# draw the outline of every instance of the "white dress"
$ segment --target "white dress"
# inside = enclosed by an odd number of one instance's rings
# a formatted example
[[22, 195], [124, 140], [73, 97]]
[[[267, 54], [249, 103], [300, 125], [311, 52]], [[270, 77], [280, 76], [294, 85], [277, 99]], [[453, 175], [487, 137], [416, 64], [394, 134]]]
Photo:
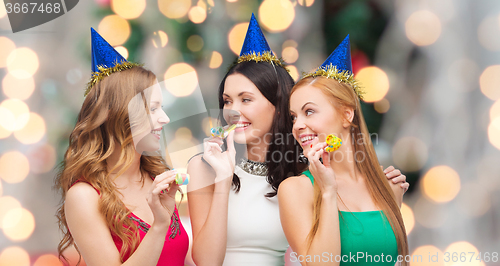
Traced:
[[230, 266], [250, 265], [267, 266], [285, 265], [285, 253], [288, 247], [288, 243], [285, 236], [280, 222], [278, 202], [277, 196], [269, 198], [264, 195], [273, 191], [272, 187], [266, 180], [266, 176], [259, 176], [250, 174], [244, 171], [239, 166], [235, 166], [235, 174], [240, 178], [241, 189], [237, 194], [232, 188], [229, 195], [228, 210], [228, 219], [227, 248], [223, 266]]

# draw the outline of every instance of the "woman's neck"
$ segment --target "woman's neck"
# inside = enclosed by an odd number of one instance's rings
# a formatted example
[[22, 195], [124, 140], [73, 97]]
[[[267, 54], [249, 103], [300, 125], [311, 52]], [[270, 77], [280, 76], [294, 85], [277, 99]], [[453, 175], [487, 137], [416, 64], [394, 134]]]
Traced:
[[[350, 178], [356, 181], [360, 178], [360, 174], [356, 166], [356, 160], [353, 145], [342, 145], [337, 151], [330, 153], [330, 164], [335, 173], [336, 178]], [[350, 139], [351, 138], [347, 138], [343, 143], [347, 144], [351, 144]], [[364, 156], [366, 157], [366, 153]]]
[[115, 184], [123, 184], [125, 185], [131, 182], [138, 182], [142, 181], [142, 175], [140, 165], [141, 154], [134, 152], [134, 157], [131, 165], [121, 174], [118, 177], [117, 174], [122, 170], [123, 166], [115, 168], [119, 160], [122, 151], [121, 146], [117, 146], [114, 150], [110, 157], [109, 156], [106, 160], [108, 172], [110, 172], [110, 177], [114, 180]]
[[246, 156], [249, 160], [257, 162], [263, 162], [266, 160], [266, 156], [269, 146], [270, 140], [271, 142], [270, 136], [269, 137], [268, 134], [265, 135], [266, 139], [262, 139], [254, 143], [250, 143], [246, 145], [247, 151]]

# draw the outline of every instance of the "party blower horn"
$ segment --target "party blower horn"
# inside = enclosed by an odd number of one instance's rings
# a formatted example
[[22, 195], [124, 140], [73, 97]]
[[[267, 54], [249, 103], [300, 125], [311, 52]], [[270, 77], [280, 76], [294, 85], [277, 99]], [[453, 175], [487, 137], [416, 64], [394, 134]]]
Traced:
[[190, 179], [190, 175], [189, 174], [177, 173], [175, 177], [175, 180], [176, 184], [181, 185], [186, 185], [188, 184]]
[[[178, 185], [188, 185], [190, 179], [190, 175], [189, 174], [177, 173], [176, 172], [175, 179], [172, 183], [169, 184], [173, 184], [174, 182]], [[162, 190], [162, 194], [167, 193], [167, 190]]]
[[227, 137], [230, 131], [234, 130], [236, 128], [236, 124], [234, 124], [226, 128], [225, 130], [223, 127], [212, 127], [211, 130], [211, 135], [214, 137], [218, 137], [222, 139]]
[[332, 134], [331, 134], [327, 136], [326, 141], [326, 143], [329, 145], [324, 149], [328, 152], [332, 152], [338, 149], [342, 144], [342, 140], [334, 135]]

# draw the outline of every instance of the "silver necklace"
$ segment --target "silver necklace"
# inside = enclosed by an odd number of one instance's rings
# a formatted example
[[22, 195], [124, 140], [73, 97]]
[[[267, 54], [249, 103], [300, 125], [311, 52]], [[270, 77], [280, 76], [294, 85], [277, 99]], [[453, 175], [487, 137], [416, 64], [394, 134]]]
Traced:
[[239, 167], [244, 171], [250, 174], [260, 176], [267, 176], [268, 172], [268, 169], [265, 163], [252, 161], [246, 158], [241, 158], [238, 164]]

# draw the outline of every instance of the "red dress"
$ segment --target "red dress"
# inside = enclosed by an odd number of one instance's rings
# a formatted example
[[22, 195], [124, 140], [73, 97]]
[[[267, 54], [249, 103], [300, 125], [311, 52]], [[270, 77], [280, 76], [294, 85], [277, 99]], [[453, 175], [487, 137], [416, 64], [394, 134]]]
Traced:
[[[177, 207], [175, 207], [170, 226], [166, 236], [163, 248], [158, 261], [157, 266], [183, 266], [188, 249], [189, 243], [189, 238], [179, 218]], [[140, 242], [142, 241], [151, 226], [145, 222], [140, 218], [131, 212], [128, 216], [139, 229]], [[123, 244], [119, 237], [112, 235], [113, 240], [118, 250], [120, 252]], [[77, 180], [73, 185], [80, 181], [90, 184], [84, 180]], [[130, 255], [125, 255], [124, 262], [128, 259]], [[174, 220], [178, 221], [178, 226], [175, 226]], [[100, 192], [94, 187], [94, 188], [100, 196]]]

